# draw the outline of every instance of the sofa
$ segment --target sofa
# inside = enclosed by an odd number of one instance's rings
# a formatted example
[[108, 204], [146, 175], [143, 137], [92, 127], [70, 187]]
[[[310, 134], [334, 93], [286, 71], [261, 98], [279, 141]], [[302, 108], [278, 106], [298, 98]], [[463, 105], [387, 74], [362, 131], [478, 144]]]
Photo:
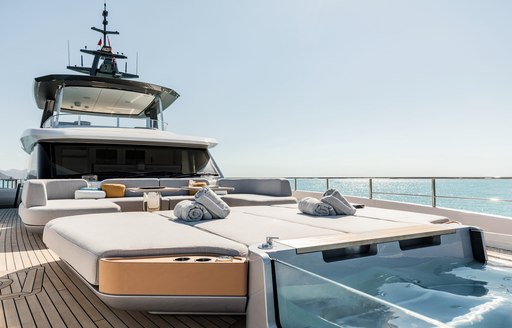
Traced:
[[32, 231], [40, 232], [47, 222], [55, 218], [66, 216], [70, 216], [84, 214], [121, 212], [120, 206], [106, 199], [75, 199], [74, 192], [83, 187], [87, 187], [87, 181], [80, 179], [53, 179], [51, 180], [28, 180], [24, 183], [22, 192], [21, 201], [18, 210], [19, 215], [26, 228]]
[[[88, 186], [87, 182], [82, 179], [75, 179], [27, 180], [23, 186], [22, 199], [18, 212], [22, 221], [29, 230], [36, 232], [41, 232], [46, 224], [51, 220], [59, 217], [86, 214], [120, 212], [130, 212], [143, 211], [143, 193], [131, 191], [130, 188], [159, 186], [166, 187], [180, 188], [188, 185], [189, 178], [126, 178], [124, 179], [106, 179], [101, 182], [101, 186], [111, 184], [123, 184], [126, 189], [122, 197], [110, 197], [99, 199], [75, 199], [75, 191]], [[221, 196], [229, 206], [249, 206], [287, 204], [296, 204], [297, 200], [291, 196], [291, 190], [289, 182], [284, 179], [218, 179], [219, 186], [234, 188], [225, 195]], [[195, 197], [185, 190], [167, 191], [162, 191], [161, 210], [172, 210], [179, 201], [186, 200], [191, 200]], [[197, 181], [207, 182], [205, 179], [193, 179]]]

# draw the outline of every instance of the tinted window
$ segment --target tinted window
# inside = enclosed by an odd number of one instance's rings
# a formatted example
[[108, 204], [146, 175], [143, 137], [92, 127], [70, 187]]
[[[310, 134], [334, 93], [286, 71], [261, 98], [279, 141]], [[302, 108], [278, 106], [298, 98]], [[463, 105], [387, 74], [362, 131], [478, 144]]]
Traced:
[[206, 149], [170, 147], [134, 146], [129, 145], [69, 144], [52, 144], [44, 148], [50, 151], [51, 165], [51, 178], [74, 178], [89, 174], [95, 174], [100, 179], [119, 177], [140, 177], [144, 176], [161, 177], [178, 177], [197, 174], [216, 174], [213, 163]]

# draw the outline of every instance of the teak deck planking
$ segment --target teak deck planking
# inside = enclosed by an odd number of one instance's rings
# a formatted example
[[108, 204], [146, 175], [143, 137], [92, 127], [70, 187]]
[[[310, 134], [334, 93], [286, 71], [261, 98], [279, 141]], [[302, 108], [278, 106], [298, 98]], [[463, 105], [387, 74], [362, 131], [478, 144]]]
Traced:
[[183, 315], [155, 315], [144, 312], [126, 311], [110, 308], [99, 299], [59, 258], [55, 253], [45, 247], [40, 235], [26, 231], [17, 214], [17, 209], [0, 209], [0, 328], [7, 327], [127, 327], [213, 328], [245, 327], [245, 316]]

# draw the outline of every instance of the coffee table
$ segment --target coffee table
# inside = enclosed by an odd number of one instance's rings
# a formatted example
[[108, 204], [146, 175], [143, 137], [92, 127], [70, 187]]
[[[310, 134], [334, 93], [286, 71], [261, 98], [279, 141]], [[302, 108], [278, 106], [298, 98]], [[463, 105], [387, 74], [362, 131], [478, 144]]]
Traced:
[[128, 188], [126, 189], [132, 192], [143, 192], [143, 210], [148, 212], [159, 211], [161, 210], [161, 193], [164, 192], [181, 191], [183, 188], [163, 187], [138, 187], [136, 188]]

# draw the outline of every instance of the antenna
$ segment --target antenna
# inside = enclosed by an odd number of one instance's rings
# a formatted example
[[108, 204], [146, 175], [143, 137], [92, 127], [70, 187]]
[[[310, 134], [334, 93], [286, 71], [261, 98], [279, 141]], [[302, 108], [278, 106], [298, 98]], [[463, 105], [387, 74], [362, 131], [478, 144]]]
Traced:
[[67, 40], [67, 44], [68, 56], [68, 66], [70, 66], [70, 44], [69, 40]]
[[125, 62], [125, 73], [127, 73], [127, 62]]
[[81, 66], [83, 66], [83, 55], [81, 55]]

